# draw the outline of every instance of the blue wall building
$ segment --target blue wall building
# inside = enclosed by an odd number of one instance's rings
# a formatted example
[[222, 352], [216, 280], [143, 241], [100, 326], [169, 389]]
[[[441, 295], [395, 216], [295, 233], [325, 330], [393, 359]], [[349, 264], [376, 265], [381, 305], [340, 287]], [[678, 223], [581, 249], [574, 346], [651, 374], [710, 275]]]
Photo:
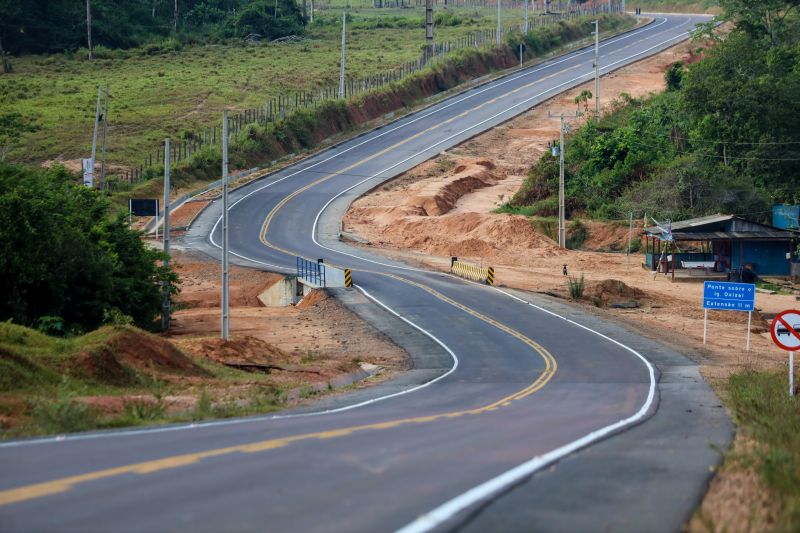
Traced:
[[789, 229], [796, 230], [800, 229], [800, 205], [784, 205], [781, 204], [773, 206], [773, 226], [782, 229]]
[[650, 227], [644, 229], [646, 241], [646, 258], [644, 266], [650, 270], [671, 273], [674, 279], [677, 271], [679, 277], [721, 278], [728, 277], [733, 273], [739, 275], [743, 269], [747, 269], [759, 276], [789, 276], [798, 269], [797, 244], [800, 239], [799, 232], [755, 222], [733, 215], [714, 215], [673, 223], [668, 228]]

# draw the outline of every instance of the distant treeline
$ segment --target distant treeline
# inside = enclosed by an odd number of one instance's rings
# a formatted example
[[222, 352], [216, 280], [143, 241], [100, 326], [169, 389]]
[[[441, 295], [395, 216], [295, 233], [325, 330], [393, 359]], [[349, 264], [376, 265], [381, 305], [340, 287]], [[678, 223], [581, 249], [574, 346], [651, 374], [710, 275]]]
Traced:
[[[132, 48], [173, 36], [185, 41], [200, 40], [204, 41], [246, 37], [252, 34], [268, 40], [290, 35], [303, 33], [305, 19], [295, 0], [90, 0], [93, 45], [109, 48]], [[65, 52], [87, 47], [87, 0], [0, 0], [0, 36], [2, 47], [13, 54]]]

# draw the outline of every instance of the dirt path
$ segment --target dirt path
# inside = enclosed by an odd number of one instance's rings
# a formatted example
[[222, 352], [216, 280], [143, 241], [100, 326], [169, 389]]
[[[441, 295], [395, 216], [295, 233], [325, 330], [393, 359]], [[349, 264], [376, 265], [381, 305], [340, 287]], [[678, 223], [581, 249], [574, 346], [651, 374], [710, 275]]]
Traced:
[[[553, 228], [536, 227], [526, 217], [491, 213], [519, 189], [529, 168], [558, 136], [558, 121], [548, 118], [549, 113], [571, 112], [576, 109], [575, 98], [583, 90], [594, 91], [591, 83], [565, 93], [506, 123], [428, 161], [356, 201], [343, 220], [343, 234], [360, 245], [380, 249], [384, 254], [448, 271], [451, 256], [494, 267], [498, 284], [569, 298], [563, 266], [572, 274], [586, 276], [586, 291], [580, 305], [594, 306], [677, 348], [700, 363], [703, 375], [713, 384], [721, 384], [731, 373], [754, 369], [775, 370], [786, 366], [786, 355], [774, 347], [767, 331], [767, 320], [776, 312], [799, 305], [794, 296], [757, 294], [756, 304], [761, 313], [754, 314], [750, 352], [744, 351], [747, 322], [744, 313], [709, 312], [709, 344], [703, 347], [702, 283], [672, 283], [663, 275], [654, 276], [640, 267], [644, 256], [634, 253], [629, 260], [624, 253], [560, 250], [552, 239]], [[709, 520], [718, 530], [743, 531], [752, 523], [770, 524], [771, 509], [764, 504], [763, 489], [755, 473], [745, 468], [731, 468], [716, 476], [699, 514], [690, 524], [690, 530], [707, 531]], [[664, 70], [677, 60], [693, 62], [696, 44], [685, 43], [602, 78], [603, 109], [608, 111], [623, 92], [638, 97], [664, 89]], [[623, 250], [627, 247], [628, 224], [587, 222], [588, 236], [584, 247], [596, 250]], [[635, 308], [611, 308], [613, 304], [626, 305], [636, 301]], [[636, 221], [634, 237], [641, 232], [642, 221]], [[735, 447], [748, 446], [740, 438]]]

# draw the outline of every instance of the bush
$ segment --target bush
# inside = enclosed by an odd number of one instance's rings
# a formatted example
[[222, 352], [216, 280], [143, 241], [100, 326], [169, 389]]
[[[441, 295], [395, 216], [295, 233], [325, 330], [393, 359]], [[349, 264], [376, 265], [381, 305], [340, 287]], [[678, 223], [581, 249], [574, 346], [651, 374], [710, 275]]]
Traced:
[[580, 277], [568, 276], [567, 282], [570, 295], [571, 299], [577, 300], [583, 297], [585, 285], [584, 276], [582, 272]]
[[149, 328], [161, 309], [161, 282], [168, 282], [173, 294], [177, 278], [172, 271], [158, 266], [162, 253], [145, 247], [137, 232], [128, 229], [125, 217], [108, 219], [110, 204], [98, 192], [76, 184], [77, 179], [60, 167], [47, 170], [0, 164], [0, 271], [4, 272], [0, 280], [0, 320], [10, 319], [19, 324], [38, 327], [56, 335], [68, 331], [95, 329], [107, 316], [128, 315], [139, 326]]
[[41, 317], [36, 321], [35, 328], [42, 333], [52, 336], [61, 336], [65, 333], [64, 321], [61, 317], [45, 315]]
[[98, 417], [96, 411], [84, 403], [75, 399], [75, 393], [70, 391], [68, 379], [64, 377], [59, 387], [55, 401], [51, 399], [45, 399], [35, 402], [32, 413], [37, 424], [44, 430], [51, 433], [63, 433], [87, 430], [96, 427]]
[[162, 400], [158, 399], [155, 401], [136, 400], [125, 402], [124, 407], [124, 413], [127, 420], [132, 423], [138, 423], [152, 421], [162, 419], [166, 410], [166, 406]]
[[566, 233], [566, 247], [569, 249], [578, 249], [582, 247], [588, 236], [588, 228], [578, 220], [571, 223]]

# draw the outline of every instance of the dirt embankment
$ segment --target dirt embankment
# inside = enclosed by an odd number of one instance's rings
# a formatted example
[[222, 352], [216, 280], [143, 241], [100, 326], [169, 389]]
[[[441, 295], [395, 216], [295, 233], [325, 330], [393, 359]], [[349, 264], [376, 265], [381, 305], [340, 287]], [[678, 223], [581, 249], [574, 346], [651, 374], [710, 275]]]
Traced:
[[405, 248], [440, 256], [463, 256], [498, 259], [519, 249], [537, 245], [542, 248], [555, 248], [528, 223], [525, 217], [493, 217], [464, 207], [460, 200], [468, 196], [486, 196], [486, 190], [501, 186], [508, 176], [491, 161], [485, 158], [463, 157], [454, 167], [450, 159], [444, 158], [423, 164], [405, 176], [356, 201], [343, 220], [343, 231], [356, 233], [376, 246], [394, 248]]
[[385, 377], [408, 366], [405, 352], [322, 291], [311, 293], [296, 306], [282, 307], [263, 307], [257, 298], [258, 294], [281, 279], [281, 275], [233, 266], [230, 273], [231, 315], [230, 324], [232, 340], [226, 344], [218, 338], [220, 323], [220, 273], [218, 264], [201, 254], [190, 252], [176, 252], [173, 258], [175, 267], [182, 281], [182, 288], [168, 338], [186, 352], [222, 363], [270, 367], [272, 380], [278, 386], [293, 387], [323, 384], [356, 370], [364, 363], [380, 366]]
[[[387, 255], [447, 271], [451, 255], [495, 267], [496, 280], [499, 284], [570, 298], [563, 267], [573, 276], [585, 276], [584, 306], [597, 307], [670, 344], [700, 362], [703, 375], [713, 383], [720, 383], [736, 371], [785, 369], [785, 354], [772, 345], [766, 323], [777, 311], [798, 306], [795, 295], [758, 294], [751, 332], [751, 350], [746, 353], [747, 314], [709, 311], [709, 344], [703, 345], [702, 283], [672, 283], [663, 275], [655, 275], [641, 268], [642, 254], [608, 253], [559, 249], [553, 239], [557, 237], [556, 228], [530, 221], [526, 217], [497, 214], [492, 212], [519, 189], [529, 168], [547, 149], [548, 142], [558, 137], [558, 121], [548, 118], [549, 113], [574, 112], [575, 98], [583, 89], [594, 91], [590, 83], [555, 97], [544, 104], [421, 165], [356, 201], [344, 219], [344, 236], [382, 250]], [[724, 470], [715, 479], [698, 516], [688, 527], [694, 531], [706, 531], [709, 520], [717, 530], [745, 531], [752, 522], [768, 524], [773, 509], [764, 504], [762, 485], [752, 469], [736, 467]], [[609, 109], [623, 92], [636, 97], [664, 89], [664, 70], [676, 61], [694, 62], [693, 43], [685, 43], [602, 78], [603, 109]], [[584, 249], [621, 252], [627, 248], [629, 224], [587, 221]], [[634, 239], [641, 233], [642, 221], [634, 221]], [[745, 446], [737, 436], [737, 448]]]

